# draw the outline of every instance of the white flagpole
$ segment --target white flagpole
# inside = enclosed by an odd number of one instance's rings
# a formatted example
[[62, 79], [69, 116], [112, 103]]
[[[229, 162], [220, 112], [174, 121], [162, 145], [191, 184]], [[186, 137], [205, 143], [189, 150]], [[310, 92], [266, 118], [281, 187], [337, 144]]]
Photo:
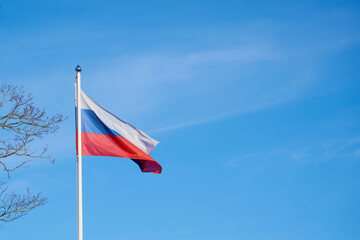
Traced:
[[77, 180], [78, 208], [78, 240], [83, 240], [83, 217], [82, 196], [82, 150], [81, 145], [82, 147], [81, 140], [81, 94], [81, 77], [80, 73], [82, 69], [79, 65], [75, 68], [76, 74], [76, 91], [77, 113], [77, 147], [78, 151], [77, 160]]

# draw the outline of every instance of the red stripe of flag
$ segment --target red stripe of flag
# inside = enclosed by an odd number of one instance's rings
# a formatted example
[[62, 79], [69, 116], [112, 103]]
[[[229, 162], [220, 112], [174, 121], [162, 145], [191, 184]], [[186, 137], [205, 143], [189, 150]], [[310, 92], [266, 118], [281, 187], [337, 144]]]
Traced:
[[107, 156], [129, 158], [135, 161], [139, 166], [143, 172], [161, 173], [162, 169], [160, 165], [152, 158], [122, 136], [108, 135], [81, 132], [82, 146], [82, 155], [95, 156]]

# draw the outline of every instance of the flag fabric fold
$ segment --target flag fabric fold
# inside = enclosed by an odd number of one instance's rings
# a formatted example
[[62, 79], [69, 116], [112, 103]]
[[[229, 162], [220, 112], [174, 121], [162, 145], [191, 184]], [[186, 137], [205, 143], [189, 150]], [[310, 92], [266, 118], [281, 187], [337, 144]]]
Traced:
[[[81, 107], [81, 129], [82, 155], [95, 156], [107, 156], [129, 158], [133, 160], [140, 168], [142, 172], [161, 173], [162, 169], [160, 165], [155, 160], [150, 157], [151, 152], [159, 142], [153, 139], [137, 128], [117, 117], [98, 104], [88, 96], [80, 89]], [[76, 128], [76, 134], [79, 132]]]

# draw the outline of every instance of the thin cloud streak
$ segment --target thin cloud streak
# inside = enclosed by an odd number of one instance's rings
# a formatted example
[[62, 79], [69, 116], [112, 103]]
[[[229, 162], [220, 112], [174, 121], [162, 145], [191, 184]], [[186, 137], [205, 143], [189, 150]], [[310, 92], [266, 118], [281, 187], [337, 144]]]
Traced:
[[263, 93], [261, 100], [259, 98], [248, 101], [244, 102], [240, 108], [224, 113], [218, 115], [191, 121], [188, 121], [159, 128], [150, 130], [147, 132], [152, 133], [160, 133], [169, 131], [173, 131], [184, 128], [191, 127], [208, 123], [222, 119], [238, 115], [262, 110], [268, 108], [287, 103], [304, 97], [303, 92], [308, 88], [312, 88], [310, 87], [317, 82], [312, 81], [311, 74], [308, 74], [302, 78], [296, 79], [287, 83], [280, 87], [272, 89], [272, 91], [268, 91], [265, 96]]
[[248, 153], [243, 155], [239, 157], [228, 159], [227, 162], [228, 166], [233, 167], [238, 167], [242, 161], [264, 161], [269, 162], [268, 160], [272, 161], [276, 158], [275, 164], [279, 161], [291, 162], [299, 164], [317, 163], [321, 163], [330, 161], [335, 160], [346, 160], [350, 161], [355, 160], [360, 160], [359, 152], [360, 150], [360, 137], [357, 136], [346, 140], [338, 139], [330, 139], [322, 142], [304, 146], [298, 149], [284, 149], [280, 148], [271, 150], [271, 151], [260, 153]]
[[287, 99], [270, 102], [265, 103], [261, 105], [245, 108], [240, 110], [236, 110], [232, 112], [226, 113], [211, 117], [192, 121], [185, 122], [177, 124], [166, 126], [164, 127], [151, 130], [147, 131], [150, 133], [160, 133], [164, 132], [173, 131], [184, 128], [191, 127], [208, 123], [223, 119], [237, 115], [248, 113], [261, 110], [267, 108], [283, 103], [291, 101], [295, 99], [296, 98], [289, 98]]

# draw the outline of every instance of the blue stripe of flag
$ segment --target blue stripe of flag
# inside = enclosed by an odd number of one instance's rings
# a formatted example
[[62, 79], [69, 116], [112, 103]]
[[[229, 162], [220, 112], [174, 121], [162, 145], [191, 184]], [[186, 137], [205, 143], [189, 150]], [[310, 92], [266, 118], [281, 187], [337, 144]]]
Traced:
[[[111, 129], [101, 121], [95, 113], [94, 111], [87, 109], [82, 109], [81, 112], [81, 130], [82, 132], [99, 134], [121, 136], [120, 134], [119, 134], [115, 131]], [[77, 109], [76, 107], [75, 110]]]

